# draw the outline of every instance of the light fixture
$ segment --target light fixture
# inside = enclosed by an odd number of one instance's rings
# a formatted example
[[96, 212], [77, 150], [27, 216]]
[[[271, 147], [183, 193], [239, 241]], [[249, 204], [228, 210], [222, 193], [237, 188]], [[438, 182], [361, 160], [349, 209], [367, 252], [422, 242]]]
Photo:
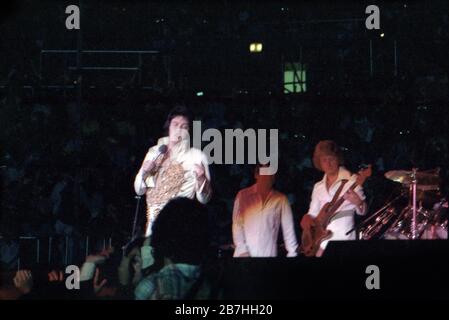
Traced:
[[250, 52], [254, 53], [258, 53], [262, 51], [263, 47], [262, 43], [251, 43], [250, 46]]

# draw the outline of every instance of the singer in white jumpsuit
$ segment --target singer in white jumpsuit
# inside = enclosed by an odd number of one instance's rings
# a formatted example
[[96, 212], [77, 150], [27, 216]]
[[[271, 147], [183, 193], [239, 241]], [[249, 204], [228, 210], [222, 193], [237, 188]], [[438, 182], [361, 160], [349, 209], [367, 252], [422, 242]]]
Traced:
[[[206, 155], [200, 150], [195, 148], [191, 148], [189, 139], [188, 130], [189, 119], [183, 115], [175, 116], [169, 119], [169, 136], [159, 139], [157, 145], [150, 148], [146, 156], [140, 169], [135, 178], [134, 185], [135, 192], [140, 195], [146, 194], [147, 214], [147, 222], [145, 230], [145, 237], [151, 236], [151, 228], [160, 211], [170, 199], [177, 197], [186, 197], [192, 199], [196, 197], [198, 201], [204, 204], [208, 202], [211, 196], [210, 174]], [[154, 169], [150, 171], [145, 171], [145, 161], [151, 161], [155, 162]], [[166, 145], [168, 150], [165, 154], [161, 154], [160, 150], [162, 145]]]

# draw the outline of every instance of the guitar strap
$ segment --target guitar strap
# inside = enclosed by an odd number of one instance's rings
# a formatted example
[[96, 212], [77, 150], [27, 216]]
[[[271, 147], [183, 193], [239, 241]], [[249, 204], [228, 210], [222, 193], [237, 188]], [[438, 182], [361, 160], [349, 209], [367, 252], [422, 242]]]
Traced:
[[330, 206], [331, 208], [338, 199], [344, 186], [348, 181], [347, 179], [343, 179], [342, 181], [341, 179], [341, 184], [337, 191], [332, 199], [332, 201], [330, 202]]
[[[348, 181], [347, 179], [343, 179], [342, 181], [341, 179], [341, 184], [334, 196], [330, 204], [329, 208], [332, 208], [335, 204], [335, 202], [337, 202], [341, 193], [343, 189], [343, 188]], [[332, 221], [337, 219], [347, 214], [345, 213], [347, 212], [343, 212], [343, 215], [340, 215], [340, 212], [331, 219]], [[352, 214], [352, 210], [350, 213]], [[338, 209], [337, 207], [335, 210]], [[330, 209], [332, 210], [334, 209]], [[330, 221], [329, 222], [330, 224]]]

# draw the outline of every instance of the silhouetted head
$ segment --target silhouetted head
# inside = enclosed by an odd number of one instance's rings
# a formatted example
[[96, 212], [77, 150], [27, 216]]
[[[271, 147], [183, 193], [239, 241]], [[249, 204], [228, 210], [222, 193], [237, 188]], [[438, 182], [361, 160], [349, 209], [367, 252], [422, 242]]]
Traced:
[[209, 233], [208, 216], [206, 207], [194, 200], [186, 198], [175, 198], [167, 203], [158, 216], [152, 228], [151, 243], [157, 256], [169, 258], [175, 263], [200, 264], [207, 252], [209, 244]]

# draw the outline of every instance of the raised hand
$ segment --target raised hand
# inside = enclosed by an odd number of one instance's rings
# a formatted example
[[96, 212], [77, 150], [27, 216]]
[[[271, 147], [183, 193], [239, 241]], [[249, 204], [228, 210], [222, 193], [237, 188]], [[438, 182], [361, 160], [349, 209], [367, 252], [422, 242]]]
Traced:
[[33, 286], [33, 280], [31, 271], [27, 270], [20, 270], [18, 271], [17, 271], [15, 276], [13, 280], [15, 286], [18, 290], [24, 294], [26, 294], [30, 292]]
[[49, 282], [60, 282], [64, 281], [64, 276], [62, 271], [59, 271], [59, 274], [57, 271], [53, 270], [49, 273], [48, 272]]
[[102, 251], [98, 254], [90, 255], [86, 257], [86, 262], [90, 262], [95, 264], [98, 265], [104, 263], [114, 251], [115, 250], [111, 247]]

